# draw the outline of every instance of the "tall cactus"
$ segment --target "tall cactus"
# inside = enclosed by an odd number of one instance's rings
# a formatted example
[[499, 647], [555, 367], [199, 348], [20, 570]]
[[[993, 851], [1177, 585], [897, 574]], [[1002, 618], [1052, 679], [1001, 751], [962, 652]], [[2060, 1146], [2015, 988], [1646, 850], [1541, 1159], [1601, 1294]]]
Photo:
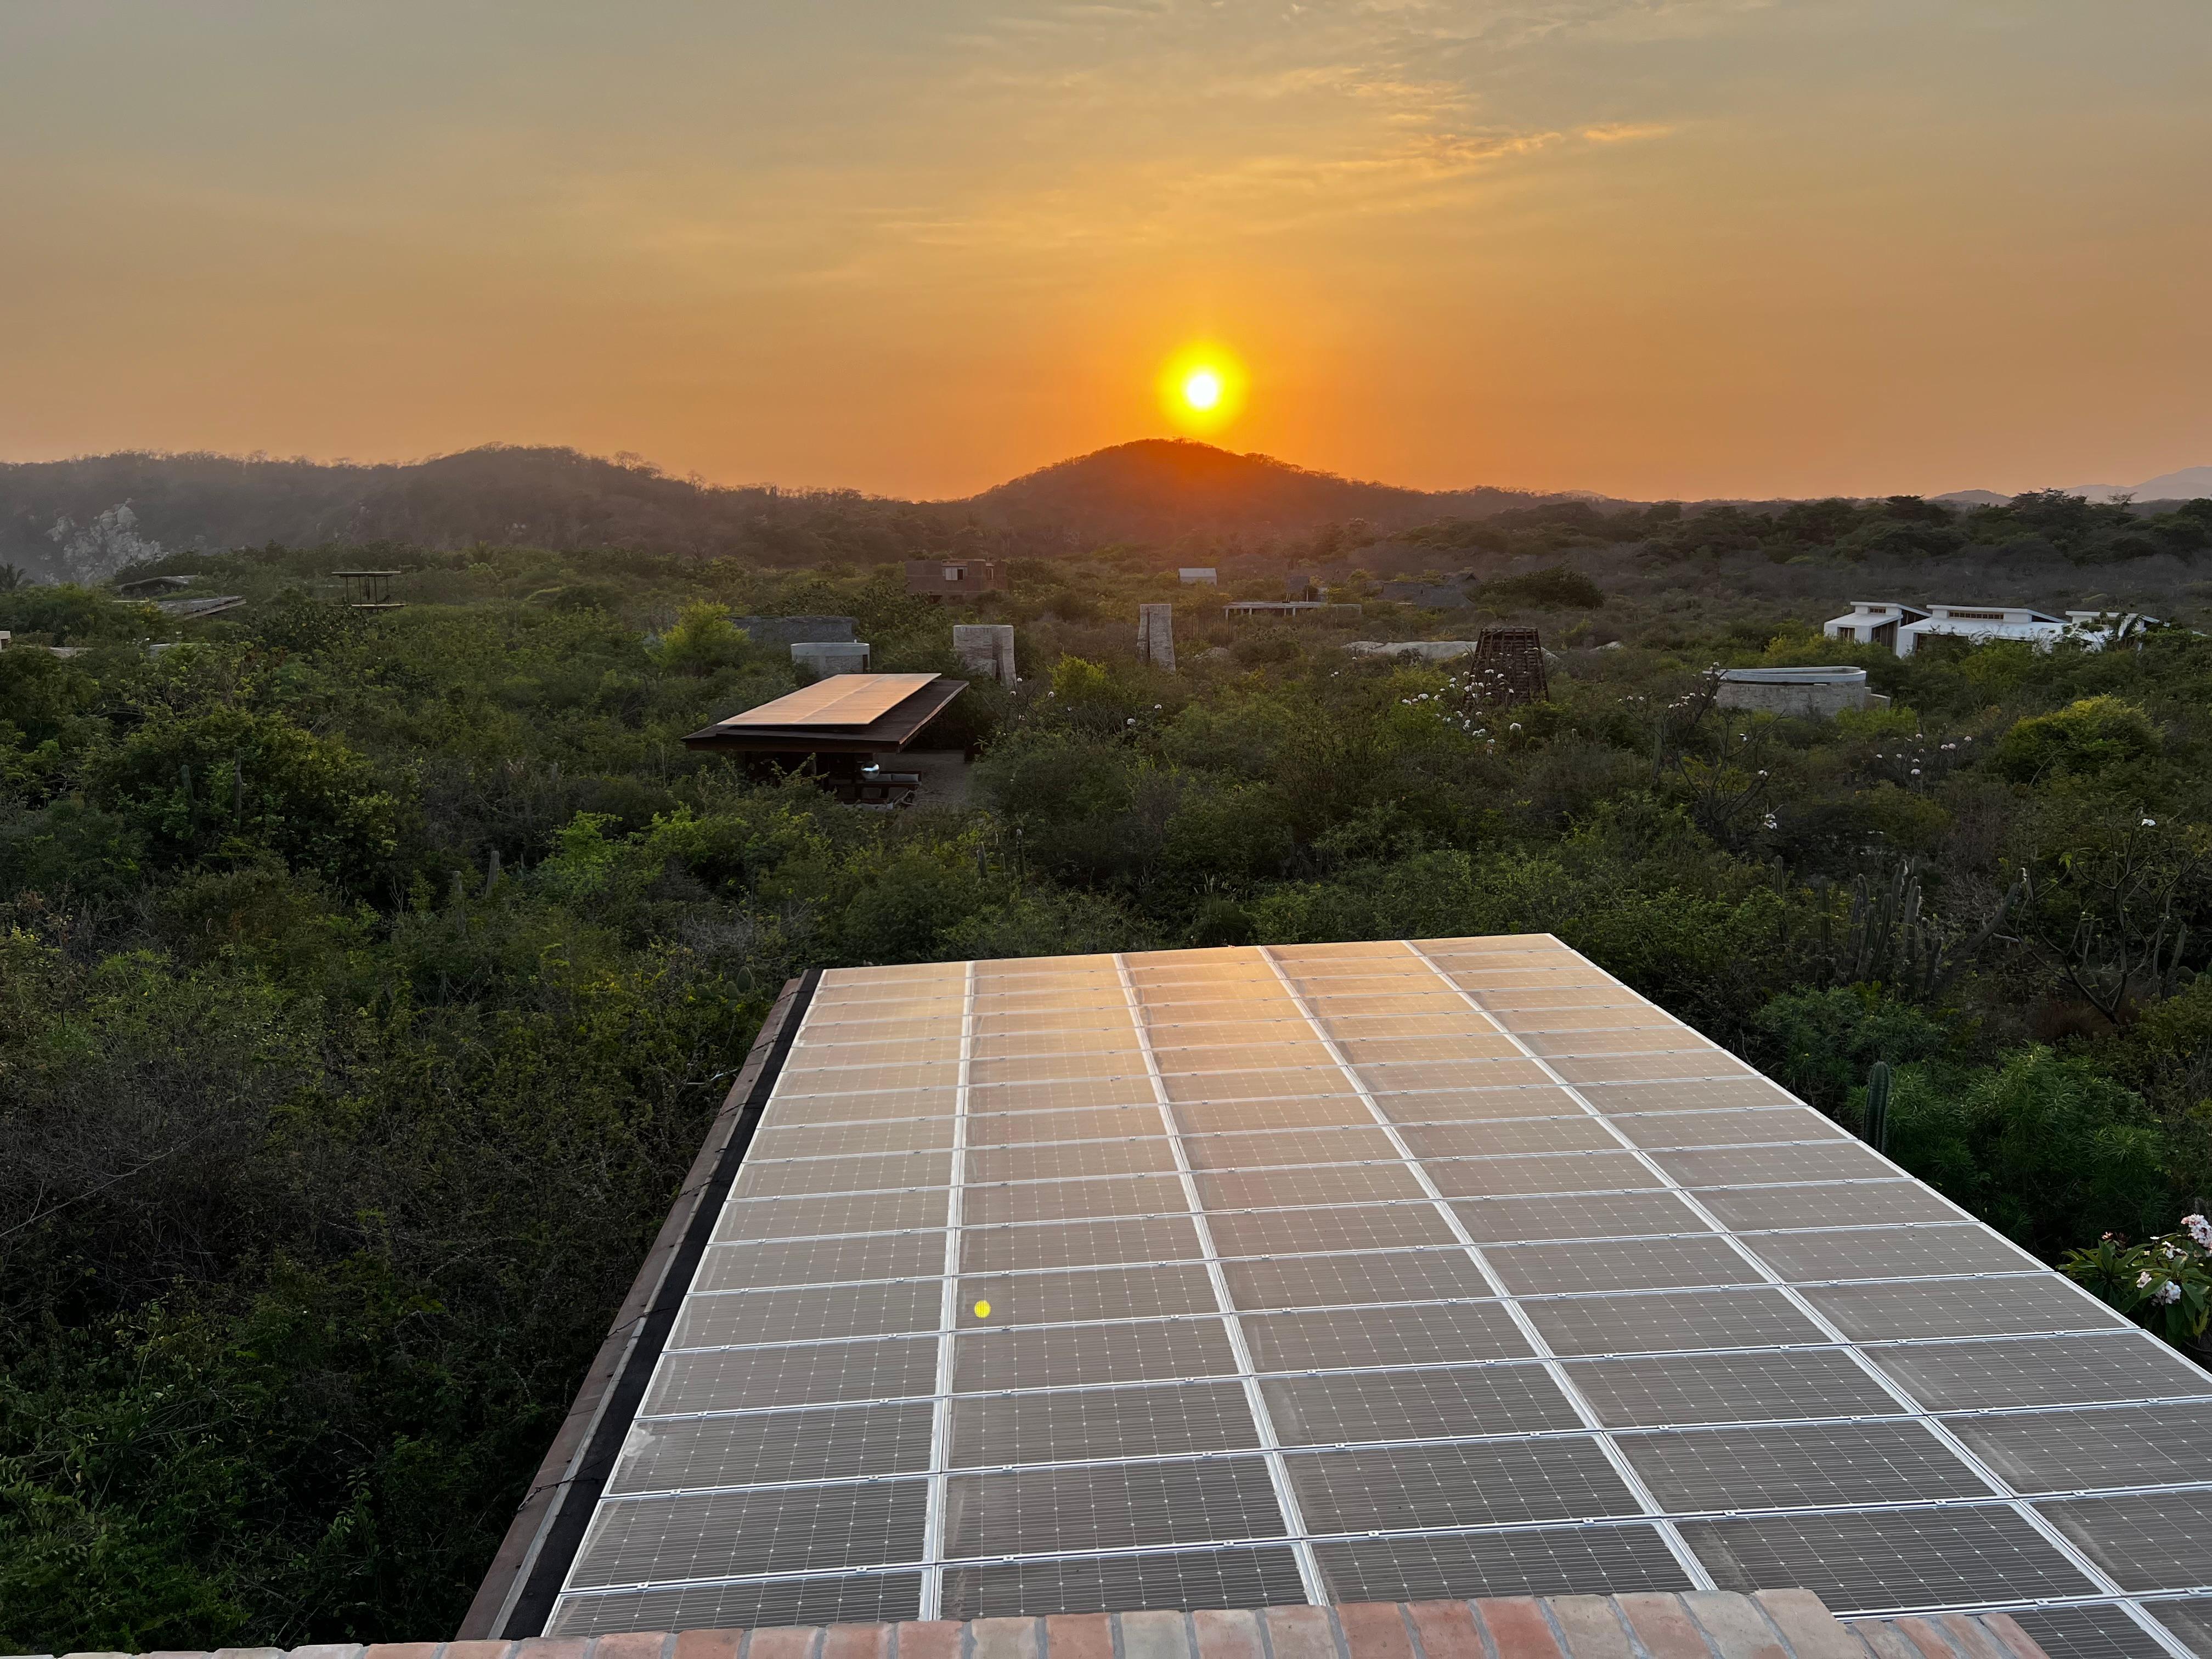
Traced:
[[1863, 1139], [1878, 1152], [1887, 1154], [1889, 1130], [1889, 1108], [1892, 1073], [1887, 1062], [1876, 1061], [1870, 1067], [1868, 1077]]

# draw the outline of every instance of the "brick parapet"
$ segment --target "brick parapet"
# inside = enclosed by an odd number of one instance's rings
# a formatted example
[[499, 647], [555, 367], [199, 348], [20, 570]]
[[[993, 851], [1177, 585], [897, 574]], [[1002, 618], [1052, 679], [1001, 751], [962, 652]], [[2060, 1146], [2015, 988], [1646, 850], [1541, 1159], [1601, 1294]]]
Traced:
[[1838, 1621], [1811, 1592], [1784, 1591], [1537, 1597], [1220, 1610], [1139, 1612], [931, 1622], [610, 1634], [587, 1638], [240, 1649], [143, 1655], [74, 1653], [61, 1659], [2048, 1659], [2042, 1649], [2005, 1614]]

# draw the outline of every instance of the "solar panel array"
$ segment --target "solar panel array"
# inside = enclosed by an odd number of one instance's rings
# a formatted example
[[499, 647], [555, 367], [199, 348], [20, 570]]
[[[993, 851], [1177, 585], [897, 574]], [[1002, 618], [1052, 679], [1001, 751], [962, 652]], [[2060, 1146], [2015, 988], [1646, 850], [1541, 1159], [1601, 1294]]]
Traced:
[[830, 676], [800, 690], [730, 717], [719, 724], [736, 727], [866, 726], [939, 678], [933, 672], [909, 673], [851, 673]]
[[2009, 1607], [2062, 1659], [2184, 1653], [2212, 1626], [2212, 1378], [1575, 953], [1541, 936], [1219, 950], [844, 970], [822, 977], [550, 1624], [552, 1634], [1072, 1611], [1711, 1588], [1811, 1588], [1839, 1613]]

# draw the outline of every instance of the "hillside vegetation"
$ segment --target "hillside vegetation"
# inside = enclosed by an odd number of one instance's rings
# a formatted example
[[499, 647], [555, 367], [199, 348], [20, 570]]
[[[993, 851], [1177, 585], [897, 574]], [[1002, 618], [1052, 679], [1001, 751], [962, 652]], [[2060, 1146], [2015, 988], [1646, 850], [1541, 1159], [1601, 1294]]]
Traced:
[[[369, 617], [338, 606], [329, 574], [356, 550], [285, 546], [161, 561], [250, 603], [150, 654], [174, 624], [86, 588], [0, 592], [0, 629], [84, 651], [0, 653], [0, 1652], [190, 1649], [434, 1635], [454, 1627], [771, 998], [805, 967], [1245, 942], [1551, 932], [1857, 1130], [1872, 1063], [1895, 1067], [1892, 1152], [2047, 1260], [2112, 1233], [2164, 1235], [2212, 1184], [2212, 641], [2175, 628], [2130, 651], [1844, 653], [1811, 631], [1828, 584], [2002, 571], [2031, 537], [2038, 580], [2188, 594], [2211, 507], [2139, 519], [2045, 501], [1954, 520], [1905, 503], [1825, 506], [1795, 517], [1653, 512], [1627, 526], [1556, 506], [1328, 549], [1346, 590], [1372, 589], [1386, 555], [1474, 575], [1475, 608], [1442, 615], [1377, 602], [1343, 625], [1231, 627], [1214, 607], [1226, 593], [1279, 589], [1280, 565], [1230, 566], [1221, 592], [1181, 589], [1158, 546], [1024, 560], [983, 614], [1017, 624], [1022, 687], [972, 686], [943, 739], [980, 746], [969, 803], [882, 817], [842, 809], [804, 781], [762, 785], [679, 744], [681, 733], [793, 687], [792, 665], [731, 627], [731, 613], [851, 613], [883, 668], [951, 671], [949, 613], [904, 598], [897, 568], [855, 553], [802, 567], [646, 550], [582, 555], [498, 539], [460, 548], [387, 547], [409, 608]], [[1544, 702], [1487, 707], [1450, 668], [1354, 657], [1348, 639], [1433, 637], [1498, 617], [1538, 624], [1559, 647]], [[1892, 703], [1828, 721], [1741, 715], [1713, 706], [1711, 665], [1860, 660]], [[1134, 605], [1172, 600], [1185, 672], [1166, 676], [1133, 659]]]
[[677, 556], [790, 563], [972, 548], [1054, 551], [1104, 542], [1195, 534], [1233, 534], [1261, 541], [1355, 519], [1394, 530], [1449, 514], [1474, 514], [1540, 499], [1513, 491], [1479, 489], [1439, 495], [1357, 482], [1195, 443], [1146, 440], [1064, 462], [959, 502], [905, 502], [844, 491], [722, 487], [667, 476], [634, 456], [605, 460], [564, 449], [491, 446], [415, 463], [363, 465], [193, 454], [124, 453], [50, 463], [0, 464], [0, 562], [57, 575], [70, 574], [60, 550], [101, 514], [127, 506], [137, 533], [161, 550], [204, 552], [243, 546], [403, 544], [436, 550], [519, 542], [562, 551], [620, 547]]

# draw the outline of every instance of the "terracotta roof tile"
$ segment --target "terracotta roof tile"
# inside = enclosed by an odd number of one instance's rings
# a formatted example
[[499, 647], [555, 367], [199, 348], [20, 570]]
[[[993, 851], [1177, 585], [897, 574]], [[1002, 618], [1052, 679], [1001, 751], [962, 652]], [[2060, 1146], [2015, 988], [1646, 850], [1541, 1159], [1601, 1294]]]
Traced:
[[1814, 1595], [1802, 1590], [1767, 1590], [1751, 1596], [1720, 1592], [1537, 1597], [1192, 1611], [1168, 1610], [884, 1624], [607, 1634], [594, 1638], [313, 1646], [130, 1655], [78, 1653], [64, 1659], [2050, 1659], [2042, 1648], [2007, 1615], [1878, 1618], [1838, 1622]]

